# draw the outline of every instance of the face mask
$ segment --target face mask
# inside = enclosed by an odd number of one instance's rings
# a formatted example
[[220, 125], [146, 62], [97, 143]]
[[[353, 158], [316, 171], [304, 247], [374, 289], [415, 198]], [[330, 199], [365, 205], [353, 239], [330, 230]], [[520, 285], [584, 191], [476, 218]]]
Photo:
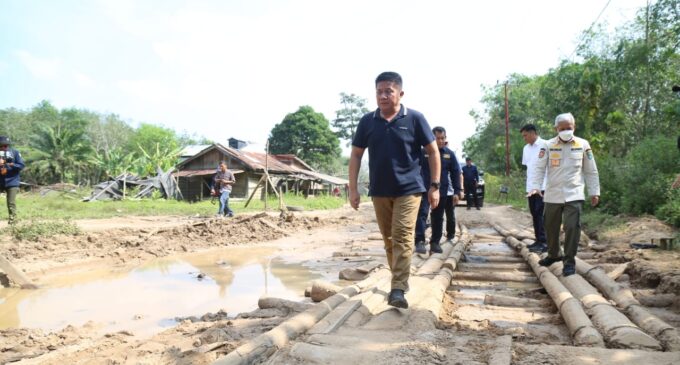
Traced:
[[570, 141], [573, 137], [574, 130], [564, 130], [559, 132], [559, 138], [564, 141]]

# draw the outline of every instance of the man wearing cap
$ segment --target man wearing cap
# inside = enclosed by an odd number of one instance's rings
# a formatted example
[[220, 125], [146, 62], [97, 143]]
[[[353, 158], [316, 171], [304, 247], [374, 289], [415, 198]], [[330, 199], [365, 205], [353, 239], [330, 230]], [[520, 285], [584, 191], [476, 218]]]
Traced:
[[[559, 261], [563, 261], [563, 275], [568, 276], [575, 273], [575, 259], [581, 234], [581, 222], [580, 218], [585, 197], [585, 186], [587, 185], [591, 205], [595, 206], [599, 204], [600, 189], [598, 172], [593, 153], [588, 141], [584, 139], [574, 136], [575, 120], [571, 113], [557, 115], [555, 122], [555, 128], [559, 135], [547, 141], [540, 149], [537, 161], [533, 167], [531, 186], [527, 198], [536, 195], [543, 196], [544, 204], [544, 222], [548, 247], [548, 256], [538, 261], [541, 266], [549, 266]], [[563, 223], [565, 234], [564, 257], [560, 256], [560, 244], [559, 239], [560, 227]], [[545, 176], [545, 194], [540, 191]]]
[[377, 222], [384, 242], [388, 264], [392, 273], [391, 288], [388, 299], [388, 304], [398, 308], [409, 308], [405, 293], [409, 288], [409, 280], [413, 247], [414, 230], [422, 193], [428, 191], [429, 204], [434, 208], [438, 207], [440, 181], [432, 179], [427, 190], [421, 174], [421, 148], [425, 147], [426, 153], [430, 154], [429, 165], [432, 176], [440, 177], [440, 161], [438, 148], [427, 121], [420, 112], [405, 107], [400, 102], [404, 94], [401, 76], [394, 72], [383, 72], [375, 80], [376, 96], [378, 109], [363, 116], [358, 124], [352, 144], [352, 149], [349, 164], [349, 197], [352, 208], [358, 209], [360, 201], [357, 183], [362, 158], [365, 150], [369, 150], [369, 194], [372, 199]]
[[472, 160], [470, 157], [466, 157], [466, 165], [462, 167], [462, 171], [464, 182], [464, 191], [466, 198], [467, 206], [467, 210], [470, 210], [473, 203], [477, 210], [480, 210], [479, 201], [478, 201], [476, 189], [478, 184], [479, 178], [479, 174], [476, 166], [472, 164]]
[[8, 220], [9, 224], [14, 224], [16, 221], [16, 197], [18, 193], [20, 184], [20, 172], [25, 166], [20, 153], [15, 149], [10, 147], [11, 142], [9, 138], [5, 136], [0, 136], [0, 192], [5, 192], [7, 196]]

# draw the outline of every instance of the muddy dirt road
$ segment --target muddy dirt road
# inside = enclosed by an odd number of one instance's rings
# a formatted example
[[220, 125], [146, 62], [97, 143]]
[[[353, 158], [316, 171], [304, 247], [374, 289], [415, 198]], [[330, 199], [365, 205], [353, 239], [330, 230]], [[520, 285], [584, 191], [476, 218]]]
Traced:
[[[342, 209], [334, 211], [241, 216], [230, 220], [206, 220], [160, 217], [148, 219], [145, 226], [127, 226], [124, 219], [108, 222], [82, 222], [85, 234], [75, 237], [61, 237], [35, 242], [1, 242], [0, 249], [42, 287], [34, 292], [9, 287], [0, 290], [0, 363], [41, 364], [208, 364], [242, 355], [252, 339], [260, 339], [319, 307], [303, 296], [313, 279], [327, 281], [349, 290], [355, 282], [359, 287], [298, 335], [254, 361], [275, 364], [413, 364], [527, 364], [531, 363], [568, 364], [665, 364], [680, 363], [680, 354], [672, 344], [680, 324], [677, 293], [670, 290], [657, 291], [660, 280], [673, 281], [673, 264], [662, 264], [655, 287], [641, 279], [652, 271], [635, 271], [647, 263], [656, 270], [644, 252], [614, 248], [597, 253], [585, 247], [580, 250], [583, 263], [607, 270], [622, 288], [630, 288], [641, 303], [636, 305], [666, 325], [652, 330], [625, 318], [629, 309], [603, 297], [594, 301], [598, 289], [583, 296], [569, 279], [536, 270], [528, 254], [520, 250], [530, 216], [505, 207], [491, 207], [478, 211], [455, 210], [461, 227], [455, 240], [445, 244], [445, 255], [414, 256], [408, 311], [389, 307], [384, 303], [389, 284], [379, 232], [370, 205], [364, 204], [358, 212]], [[587, 325], [576, 325], [566, 308], [581, 308]], [[546, 291], [545, 279], [560, 283], [566, 292]], [[272, 306], [257, 299], [263, 296], [277, 299]], [[340, 274], [354, 281], [338, 279]]]

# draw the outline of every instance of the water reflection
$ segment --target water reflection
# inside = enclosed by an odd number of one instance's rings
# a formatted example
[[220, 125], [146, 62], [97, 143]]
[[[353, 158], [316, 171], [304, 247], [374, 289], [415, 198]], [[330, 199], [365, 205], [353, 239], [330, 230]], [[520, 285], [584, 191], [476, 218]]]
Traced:
[[[9, 288], [0, 288], [0, 328], [19, 327], [41, 328], [47, 330], [57, 330], [69, 324], [81, 325], [90, 320], [104, 324], [104, 331], [127, 329], [142, 335], [149, 335], [173, 323], [170, 318], [199, 315], [224, 309], [231, 315], [256, 308], [258, 298], [264, 294], [290, 299], [300, 299], [309, 281], [323, 277], [323, 273], [307, 263], [290, 261], [281, 257], [276, 247], [233, 247], [222, 250], [153, 260], [130, 271], [97, 270], [62, 277], [45, 288], [32, 291]], [[205, 274], [203, 279], [196, 278], [199, 273]]]

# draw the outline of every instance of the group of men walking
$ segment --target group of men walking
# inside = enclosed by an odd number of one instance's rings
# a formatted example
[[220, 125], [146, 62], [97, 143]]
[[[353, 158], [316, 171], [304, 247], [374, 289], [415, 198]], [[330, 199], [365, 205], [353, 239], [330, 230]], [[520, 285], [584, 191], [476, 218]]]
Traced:
[[[431, 129], [424, 115], [400, 103], [404, 94], [402, 77], [394, 72], [383, 72], [376, 78], [375, 84], [378, 109], [363, 116], [356, 129], [349, 164], [349, 195], [351, 207], [358, 209], [360, 201], [357, 183], [361, 160], [367, 148], [369, 152], [369, 194], [372, 200], [378, 225], [383, 238], [388, 264], [392, 272], [391, 288], [387, 304], [400, 308], [408, 308], [406, 297], [413, 251], [425, 253], [425, 224], [427, 213], [431, 213], [432, 235], [430, 241], [430, 253], [443, 252], [439, 243], [443, 234], [443, 215], [447, 213], [447, 239], [451, 239], [455, 233], [453, 209], [459, 198], [461, 190], [460, 177], [462, 172], [469, 209], [474, 201], [477, 209], [476, 190], [480, 175], [470, 159], [466, 159], [466, 165], [461, 169], [453, 152], [447, 147], [446, 132], [441, 126]], [[588, 185], [592, 206], [599, 203], [599, 183], [596, 165], [589, 143], [585, 140], [574, 136], [575, 122], [572, 114], [558, 114], [554, 126], [559, 135], [545, 142], [539, 138], [535, 126], [527, 125], [520, 130], [528, 145], [524, 148], [523, 164], [528, 167], [526, 188], [537, 240], [530, 248], [535, 251], [548, 251], [548, 255], [539, 261], [545, 267], [562, 260], [564, 276], [575, 272], [575, 257], [580, 236], [580, 217], [584, 198], [584, 184]], [[562, 222], [566, 233], [564, 255], [560, 254], [559, 235]]]

